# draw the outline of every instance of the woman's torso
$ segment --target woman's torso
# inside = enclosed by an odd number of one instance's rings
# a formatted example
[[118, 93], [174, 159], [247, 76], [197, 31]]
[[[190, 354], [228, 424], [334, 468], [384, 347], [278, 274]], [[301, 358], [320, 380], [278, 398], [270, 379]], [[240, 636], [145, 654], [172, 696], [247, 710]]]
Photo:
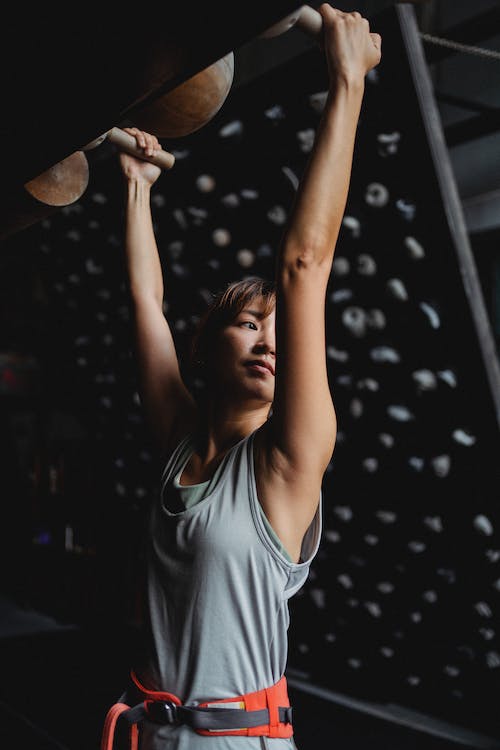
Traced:
[[[147, 615], [149, 635], [143, 657], [136, 670], [143, 684], [150, 688], [174, 693], [184, 701], [231, 697], [267, 687], [278, 681], [284, 673], [287, 654], [288, 600], [302, 585], [307, 577], [310, 563], [317, 549], [321, 530], [321, 505], [305, 537], [300, 565], [290, 561], [267, 523], [257, 498], [253, 456], [254, 432], [233, 447], [225, 456], [208, 485], [189, 507], [185, 507], [179, 482], [180, 475], [194, 449], [191, 436], [186, 437], [174, 451], [164, 471], [160, 496], [150, 512], [147, 563]], [[186, 727], [149, 727], [145, 735], [147, 749], [171, 748], [195, 750], [209, 745], [215, 750], [234, 747], [234, 737], [203, 738]], [[246, 749], [263, 747], [259, 738], [244, 738]], [[289, 740], [268, 740], [270, 748], [290, 747]]]

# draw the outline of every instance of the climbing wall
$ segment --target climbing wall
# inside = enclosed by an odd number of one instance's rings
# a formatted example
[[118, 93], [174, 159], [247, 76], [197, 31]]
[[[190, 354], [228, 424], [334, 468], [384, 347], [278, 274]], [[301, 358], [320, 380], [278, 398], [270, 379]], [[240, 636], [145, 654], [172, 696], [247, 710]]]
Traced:
[[[308, 583], [291, 603], [290, 670], [311, 683], [364, 698], [409, 706], [481, 728], [494, 727], [500, 668], [500, 517], [498, 507], [498, 458], [500, 445], [492, 380], [481, 341], [489, 340], [487, 325], [477, 330], [482, 300], [471, 295], [474, 268], [458, 251], [457, 218], [449, 204], [400, 29], [401, 16], [392, 9], [371, 22], [384, 37], [384, 60], [368, 77], [358, 134], [350, 193], [333, 266], [327, 301], [327, 348], [329, 377], [338, 418], [338, 440], [324, 483], [324, 537]], [[117, 572], [116, 549], [132, 572], [139, 548], [131, 544], [157, 482], [139, 405], [122, 246], [122, 184], [115, 159], [95, 162], [91, 185], [81, 201], [23, 235], [38, 303], [27, 311], [18, 310], [17, 336], [24, 335], [24, 348], [35, 352], [45, 377], [42, 386], [49, 413], [44, 422], [46, 470], [51, 477], [34, 506], [33, 540], [38, 545], [61, 545], [66, 553], [106, 559], [105, 572]], [[174, 170], [159, 177], [152, 199], [155, 228], [165, 276], [165, 311], [175, 334], [179, 354], [185, 357], [197, 320], [211, 298], [226, 282], [249, 275], [273, 277], [275, 252], [326, 100], [327, 78], [322, 54], [316, 48], [231, 94], [221, 112], [202, 131], [165, 145], [177, 155]], [[26, 472], [34, 458], [18, 437]], [[183, 365], [184, 376], [195, 391], [200, 386]], [[35, 336], [30, 327], [34, 313], [39, 325]], [[63, 464], [65, 487], [56, 482]], [[58, 507], [57, 523], [46, 509]]]

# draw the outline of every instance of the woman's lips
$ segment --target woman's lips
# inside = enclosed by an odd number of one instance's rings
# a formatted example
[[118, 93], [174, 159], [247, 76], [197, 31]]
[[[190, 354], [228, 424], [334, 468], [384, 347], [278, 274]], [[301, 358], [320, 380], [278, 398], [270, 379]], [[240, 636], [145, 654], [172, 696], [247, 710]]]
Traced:
[[274, 377], [274, 372], [272, 366], [268, 363], [260, 361], [251, 361], [246, 363], [246, 367], [251, 370], [257, 372], [261, 373], [265, 375], [273, 375]]

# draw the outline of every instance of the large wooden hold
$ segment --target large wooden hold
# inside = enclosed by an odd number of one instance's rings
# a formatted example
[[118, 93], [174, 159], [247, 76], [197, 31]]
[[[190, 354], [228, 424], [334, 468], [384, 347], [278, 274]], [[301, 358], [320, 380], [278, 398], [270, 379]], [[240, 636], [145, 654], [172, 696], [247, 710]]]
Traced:
[[[3, 22], [0, 52], [0, 89], [2, 93], [2, 120], [0, 124], [0, 190], [9, 192], [13, 184], [22, 185], [112, 128], [126, 121], [134, 121], [137, 112], [243, 45], [299, 6], [301, 0], [277, 0], [262, 4], [242, 4], [227, 0], [196, 0], [190, 3], [173, 2], [160, 4], [148, 18], [138, 19], [136, 14], [117, 14], [113, 8], [99, 7], [99, 14], [80, 13], [76, 24], [72, 6], [33, 6], [27, 15], [23, 9], [9, 9]], [[22, 148], [12, 147], [22, 142]]]
[[[34, 6], [28, 15], [21, 9], [10, 8], [3, 23], [3, 42], [0, 48], [0, 89], [2, 93], [2, 120], [0, 124], [0, 159], [2, 166], [0, 177], [0, 240], [32, 224], [56, 210], [51, 198], [32, 194], [25, 186], [52, 169], [58, 183], [63, 163], [81, 161], [74, 176], [77, 181], [88, 168], [84, 153], [74, 158], [74, 153], [113, 131], [124, 122], [133, 123], [162, 137], [179, 137], [202, 127], [222, 106], [233, 81], [233, 51], [300, 6], [300, 0], [276, 0], [272, 3], [243, 5], [225, 0], [195, 1], [191, 3], [167, 3], [155, 9], [153, 21], [138, 21], [134, 14], [118, 14], [100, 7], [97, 19], [93, 13], [80, 14], [76, 24], [71, 7]], [[58, 197], [59, 207], [73, 202], [72, 194]], [[194, 83], [197, 90], [189, 93], [189, 103], [184, 95]], [[182, 84], [193, 78], [188, 87]]]
[[87, 159], [83, 151], [77, 151], [20, 187], [14, 187], [5, 197], [0, 210], [0, 239], [4, 239], [12, 234], [48, 217], [62, 207], [72, 204], [79, 200], [86, 190], [89, 180], [89, 168]]
[[154, 134], [159, 138], [175, 138], [187, 135], [198, 130], [210, 121], [221, 108], [230, 91], [234, 75], [234, 55], [232, 51], [225, 56], [183, 83], [172, 91], [156, 99], [139, 110], [133, 117], [133, 121], [136, 126]]
[[73, 204], [81, 198], [89, 184], [89, 163], [83, 150], [92, 150], [105, 141], [111, 142], [119, 149], [157, 165], [163, 169], [171, 169], [175, 162], [174, 156], [163, 149], [151, 157], [146, 156], [137, 145], [135, 139], [120, 128], [114, 127], [81, 150], [77, 151], [26, 183], [20, 188], [15, 186], [6, 196], [0, 210], [0, 240], [8, 237], [15, 232], [22, 230], [53, 214], [59, 208]]

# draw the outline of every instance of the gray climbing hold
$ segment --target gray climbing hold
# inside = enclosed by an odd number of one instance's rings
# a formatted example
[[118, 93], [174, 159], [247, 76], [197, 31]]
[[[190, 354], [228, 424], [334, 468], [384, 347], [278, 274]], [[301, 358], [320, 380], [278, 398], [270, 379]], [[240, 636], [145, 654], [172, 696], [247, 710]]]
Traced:
[[390, 293], [397, 299], [404, 301], [408, 301], [409, 297], [408, 293], [404, 284], [401, 280], [397, 278], [387, 280], [387, 287]]
[[390, 196], [388, 189], [381, 183], [374, 182], [369, 184], [366, 188], [365, 193], [365, 200], [368, 205], [377, 208], [383, 208], [389, 202]]
[[377, 265], [373, 257], [365, 253], [357, 256], [357, 270], [360, 275], [365, 276], [372, 276], [376, 274], [377, 270]]
[[464, 446], [469, 447], [473, 445], [477, 442], [477, 438], [472, 434], [468, 431], [461, 428], [458, 428], [453, 431], [452, 436], [454, 440]]
[[489, 518], [482, 514], [480, 514], [475, 517], [473, 521], [473, 525], [475, 529], [486, 536], [491, 536], [494, 532], [493, 526]]
[[347, 275], [350, 271], [350, 264], [348, 259], [342, 256], [338, 256], [334, 258], [332, 266], [332, 273], [336, 276], [341, 277]]
[[443, 454], [444, 455], [437, 456], [430, 460], [435, 473], [439, 478], [444, 478], [449, 474], [451, 467], [451, 459], [449, 455]]
[[376, 347], [370, 350], [370, 358], [376, 362], [400, 363], [400, 356], [396, 350], [390, 347], [386, 346], [379, 346], [381, 347]]
[[437, 379], [433, 372], [427, 369], [421, 369], [413, 372], [412, 377], [418, 385], [417, 392], [430, 391], [436, 389], [437, 385]]
[[342, 221], [342, 226], [346, 227], [350, 232], [352, 238], [356, 239], [360, 237], [361, 233], [361, 223], [355, 216], [345, 215]]
[[359, 307], [353, 306], [344, 309], [341, 318], [344, 325], [349, 330], [351, 334], [358, 338], [360, 338], [364, 336], [366, 332], [366, 315], [363, 309]]
[[425, 251], [421, 243], [412, 236], [407, 236], [404, 241], [404, 245], [407, 250], [410, 257], [415, 260], [419, 260], [425, 257]]
[[440, 327], [440, 318], [437, 312], [434, 307], [425, 302], [420, 302], [419, 305], [420, 307], [427, 316], [430, 324], [432, 328], [437, 329]]

